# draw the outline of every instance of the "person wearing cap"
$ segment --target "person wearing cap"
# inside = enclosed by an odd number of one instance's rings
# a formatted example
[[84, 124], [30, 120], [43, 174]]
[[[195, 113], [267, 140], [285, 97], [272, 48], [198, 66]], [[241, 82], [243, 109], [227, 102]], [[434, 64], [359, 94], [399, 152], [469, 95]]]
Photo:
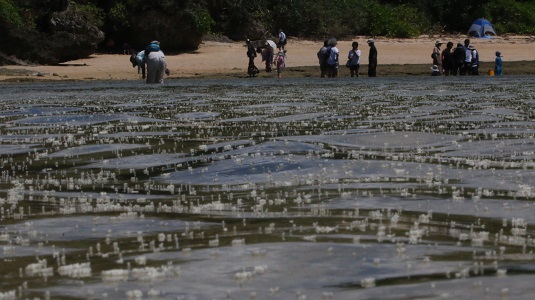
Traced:
[[152, 41], [149, 46], [145, 49], [144, 58], [146, 65], [147, 70], [146, 83], [151, 84], [157, 83], [161, 84], [163, 83], [164, 75], [165, 74], [169, 75], [169, 70], [166, 63], [164, 54], [160, 48], [160, 43], [157, 41]]
[[494, 74], [497, 76], [501, 76], [502, 74], [502, 62], [501, 53], [500, 51], [496, 51], [495, 55], [496, 55], [495, 61]]
[[370, 38], [367, 42], [370, 48], [369, 57], [368, 72], [368, 76], [371, 77], [376, 77], [377, 59], [378, 52], [374, 44], [374, 40]]
[[435, 43], [435, 47], [434, 48], [431, 56], [433, 61], [433, 65], [436, 66], [434, 65], [438, 66], [439, 70], [439, 76], [440, 74], [440, 70], [442, 70], [441, 52], [440, 47], [442, 44], [442, 42], [437, 40]]
[[472, 59], [471, 62], [471, 69], [470, 74], [473, 75], [479, 75], [479, 56], [478, 52], [473, 45], [469, 45], [468, 48], [471, 52]]

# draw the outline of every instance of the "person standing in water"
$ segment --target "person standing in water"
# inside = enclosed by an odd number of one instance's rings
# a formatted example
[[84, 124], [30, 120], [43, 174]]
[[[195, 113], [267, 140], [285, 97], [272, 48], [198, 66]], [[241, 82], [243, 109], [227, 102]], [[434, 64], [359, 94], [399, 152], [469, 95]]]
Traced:
[[501, 53], [500, 51], [496, 51], [495, 56], [496, 54], [495, 63], [494, 72], [496, 76], [501, 76], [502, 74], [502, 58]]
[[437, 40], [435, 43], [435, 47], [434, 48], [431, 56], [432, 58], [432, 62], [433, 66], [438, 66], [439, 70], [439, 76], [442, 71], [442, 65], [441, 52], [440, 48], [442, 44], [442, 42]]
[[328, 40], [324, 40], [324, 44], [322, 48], [318, 51], [317, 55], [320, 67], [320, 77], [322, 78], [326, 77], [327, 73], [327, 57], [328, 52], [330, 49], [328, 44]]
[[284, 51], [287, 43], [287, 38], [285, 34], [282, 30], [283, 29], [279, 29], [278, 39], [278, 43], [277, 45], [279, 49]]
[[276, 65], [277, 74], [278, 78], [281, 78], [282, 77], [282, 73], [285, 67], [286, 55], [287, 50], [280, 50], [276, 55], [274, 60], [274, 64]]
[[246, 40], [247, 48], [247, 53], [246, 53], [249, 60], [248, 67], [248, 73], [249, 77], [253, 77], [257, 74], [259, 73], [259, 69], [255, 66], [254, 61], [257, 55], [256, 50], [252, 42], [248, 39]]
[[377, 59], [378, 53], [376, 48], [374, 44], [374, 40], [370, 38], [367, 42], [370, 48], [369, 56], [368, 75], [370, 77], [375, 77], [377, 76], [376, 72], [377, 64]]
[[449, 41], [451, 42], [448, 42], [446, 48], [442, 51], [441, 58], [443, 71], [445, 76], [453, 75], [454, 65], [455, 65], [452, 52], [451, 51], [453, 47], [453, 42]]
[[358, 48], [358, 42], [353, 42], [352, 45], [352, 50], [349, 51], [348, 56], [349, 61], [350, 59], [349, 65], [351, 77], [359, 77], [360, 61], [361, 52]]
[[334, 78], [338, 77], [339, 65], [339, 51], [337, 47], [337, 41], [335, 38], [331, 38], [328, 43], [329, 47], [327, 62], [327, 77], [330, 78]]

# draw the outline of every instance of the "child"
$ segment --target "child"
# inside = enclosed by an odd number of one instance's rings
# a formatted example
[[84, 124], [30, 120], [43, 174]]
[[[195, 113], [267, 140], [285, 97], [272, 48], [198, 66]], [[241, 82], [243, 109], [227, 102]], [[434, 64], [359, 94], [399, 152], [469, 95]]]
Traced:
[[287, 50], [282, 50], [277, 53], [275, 58], [274, 61], [275, 66], [276, 65], [278, 79], [279, 77], [280, 79], [282, 75], [281, 74], [283, 70], [285, 67], [286, 54]]
[[352, 45], [352, 50], [349, 51], [348, 56], [348, 60], [350, 71], [351, 77], [359, 77], [360, 60], [361, 52], [358, 48], [358, 42], [353, 42]]
[[502, 63], [501, 52], [497, 51], [496, 50], [496, 55], [494, 71], [496, 76], [501, 76], [502, 74]]
[[440, 73], [440, 69], [438, 65], [433, 65], [433, 67], [431, 67], [432, 72], [431, 75], [432, 76], [438, 76], [442, 75]]

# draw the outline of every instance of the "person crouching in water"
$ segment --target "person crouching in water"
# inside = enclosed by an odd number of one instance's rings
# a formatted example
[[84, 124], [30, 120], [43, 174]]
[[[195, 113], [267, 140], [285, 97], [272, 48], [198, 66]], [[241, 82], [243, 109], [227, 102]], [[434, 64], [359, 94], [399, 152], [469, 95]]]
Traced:
[[134, 53], [131, 54], [130, 59], [131, 64], [132, 62], [133, 67], [138, 67], [138, 74], [139, 74], [141, 70], [142, 74], [142, 79], [145, 79], [146, 77], [146, 70], [144, 61], [144, 57], [145, 51], [143, 50], [136, 54]]
[[276, 55], [274, 61], [275, 66], [276, 65], [278, 79], [282, 77], [282, 71], [284, 70], [285, 66], [286, 54], [287, 50], [280, 50]]
[[441, 74], [440, 69], [438, 65], [433, 65], [433, 67], [431, 67], [431, 76], [441, 76]]
[[145, 53], [144, 57], [147, 69], [146, 83], [151, 84], [157, 83], [161, 84], [163, 83], [164, 75], [165, 74], [169, 75], [170, 73], [167, 67], [164, 54], [160, 48], [160, 44], [158, 41], [154, 41], [145, 49]]

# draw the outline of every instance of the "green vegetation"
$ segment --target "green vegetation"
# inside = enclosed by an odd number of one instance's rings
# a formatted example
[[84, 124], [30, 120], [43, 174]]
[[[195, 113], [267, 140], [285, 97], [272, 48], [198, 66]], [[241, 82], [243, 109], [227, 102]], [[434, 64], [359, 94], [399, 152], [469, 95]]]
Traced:
[[491, 0], [485, 7], [486, 15], [493, 16], [492, 22], [498, 32], [512, 32], [520, 34], [533, 34], [535, 31], [535, 2], [531, 1], [498, 0]]
[[30, 26], [26, 21], [25, 23], [24, 13], [23, 9], [17, 5], [17, 2], [10, 0], [0, 0], [0, 22], [20, 27]]
[[160, 15], [175, 20], [179, 29], [193, 31], [199, 35], [210, 33], [227, 34], [252, 26], [256, 26], [273, 35], [279, 28], [283, 28], [287, 34], [305, 38], [344, 37], [354, 35], [380, 35], [396, 37], [411, 37], [427, 33], [464, 33], [474, 19], [484, 17], [492, 22], [499, 33], [535, 34], [535, 2], [528, 0], [474, 0], [468, 2], [464, 0], [410, 0], [406, 1], [394, 0], [184, 0], [180, 1], [160, 0], [149, 1], [133, 0], [45, 0], [41, 1], [25, 0], [0, 0], [0, 22], [26, 28], [39, 28], [45, 18], [56, 12], [63, 11], [68, 3], [76, 8], [72, 12], [102, 29], [108, 36], [123, 37], [135, 24], [149, 22], [141, 16], [149, 14], [153, 17]]

